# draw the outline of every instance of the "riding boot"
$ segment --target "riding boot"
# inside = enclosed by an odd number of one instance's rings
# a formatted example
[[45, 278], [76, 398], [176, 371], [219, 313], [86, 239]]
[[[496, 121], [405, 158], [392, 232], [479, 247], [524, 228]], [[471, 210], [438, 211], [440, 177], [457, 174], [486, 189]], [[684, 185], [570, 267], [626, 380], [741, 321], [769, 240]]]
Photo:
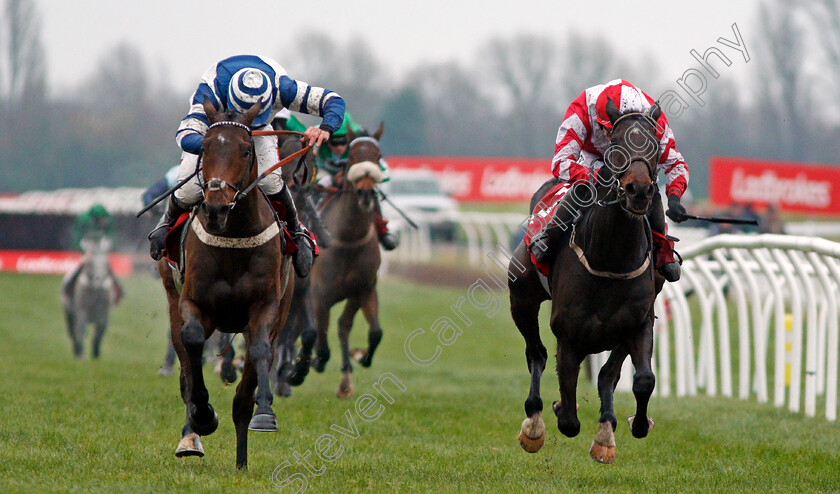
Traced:
[[577, 219], [580, 215], [579, 208], [571, 198], [573, 190], [569, 190], [558, 203], [555, 208], [555, 212], [551, 219], [544, 225], [540, 231], [531, 238], [529, 250], [538, 264], [545, 264], [551, 261], [555, 251], [554, 244], [562, 231], [566, 231]]
[[169, 231], [174, 225], [178, 218], [189, 210], [189, 206], [185, 205], [183, 207], [175, 197], [171, 195], [167, 204], [167, 208], [156, 226], [150, 233], [148, 237], [150, 241], [150, 254], [153, 259], [157, 261], [163, 256], [166, 248], [166, 237]]
[[679, 280], [681, 275], [681, 270], [680, 265], [675, 259], [674, 240], [667, 236], [652, 230], [653, 248], [655, 267], [663, 276], [668, 282], [675, 282]]
[[378, 237], [380, 243], [386, 251], [393, 251], [399, 244], [399, 240], [396, 236], [389, 232], [387, 225], [388, 221], [384, 219], [378, 197], [375, 194], [374, 199], [374, 223], [377, 231]]
[[680, 264], [675, 259], [674, 240], [667, 236], [667, 225], [665, 221], [664, 209], [659, 194], [655, 194], [652, 206], [647, 216], [652, 231], [653, 249], [653, 254], [655, 267], [669, 283], [679, 281], [681, 274]]
[[283, 216], [288, 232], [293, 236], [293, 240], [297, 249], [293, 257], [293, 264], [297, 275], [302, 278], [308, 276], [312, 266], [315, 248], [315, 244], [308, 231], [303, 227], [299, 221], [297, 211], [290, 191], [288, 187], [284, 185], [281, 191], [268, 197], [272, 202], [281, 204], [285, 209], [285, 213]]

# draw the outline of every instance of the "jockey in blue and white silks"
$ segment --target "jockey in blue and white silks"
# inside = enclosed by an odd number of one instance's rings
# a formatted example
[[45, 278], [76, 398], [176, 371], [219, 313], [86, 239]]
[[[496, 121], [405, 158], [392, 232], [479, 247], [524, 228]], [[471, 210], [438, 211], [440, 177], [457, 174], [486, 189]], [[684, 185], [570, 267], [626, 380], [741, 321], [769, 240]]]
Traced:
[[[322, 116], [320, 128], [330, 135], [341, 126], [345, 108], [344, 100], [335, 92], [292, 79], [280, 65], [269, 58], [251, 55], [237, 55], [218, 62], [204, 73], [201, 82], [191, 98], [189, 113], [181, 122], [176, 134], [176, 142], [184, 152], [179, 172], [179, 181], [195, 171], [195, 161], [200, 150], [201, 142], [209, 124], [202, 105], [205, 97], [209, 98], [216, 109], [235, 110], [243, 114], [258, 98], [262, 97], [263, 112], [251, 123], [252, 130], [271, 130], [270, 118], [284, 107], [292, 111]], [[260, 173], [277, 162], [277, 139], [273, 136], [254, 137]], [[193, 204], [200, 198], [201, 191], [196, 179], [177, 190], [176, 198], [184, 203]], [[261, 189], [269, 196], [281, 191], [283, 183], [279, 169], [260, 182]]]
[[[252, 55], [237, 55], [216, 63], [205, 72], [198, 87], [191, 97], [189, 113], [182, 120], [176, 133], [176, 142], [183, 150], [178, 175], [179, 182], [195, 171], [203, 137], [209, 127], [209, 122], [202, 105], [206, 97], [217, 110], [234, 110], [242, 114], [260, 100], [263, 109], [251, 125], [251, 130], [271, 130], [270, 118], [283, 108], [298, 112], [321, 116], [322, 121], [319, 127], [311, 127], [304, 132], [303, 140], [308, 144], [321, 145], [342, 123], [345, 107], [345, 101], [336, 92], [292, 79], [278, 63], [268, 57]], [[300, 227], [291, 196], [281, 177], [279, 169], [260, 181], [259, 186], [269, 199], [283, 205], [287, 211], [284, 219], [298, 246], [294, 261], [296, 270], [301, 277], [307, 275], [312, 259], [312, 241], [305, 230]], [[201, 200], [202, 190], [197, 176], [175, 191], [166, 213], [150, 236], [152, 257], [158, 259], [164, 254], [166, 234], [179, 215], [194, 206]], [[257, 156], [258, 170], [260, 174], [278, 161], [277, 139], [273, 136], [255, 136], [253, 139]]]

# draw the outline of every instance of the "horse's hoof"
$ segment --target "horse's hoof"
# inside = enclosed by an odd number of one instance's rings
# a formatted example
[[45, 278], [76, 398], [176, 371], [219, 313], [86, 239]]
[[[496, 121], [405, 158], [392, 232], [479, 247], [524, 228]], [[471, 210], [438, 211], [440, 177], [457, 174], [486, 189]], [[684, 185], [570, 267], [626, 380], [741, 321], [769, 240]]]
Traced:
[[[553, 402], [552, 406], [553, 412], [558, 416], [559, 412], [561, 404], [560, 400], [558, 400]], [[576, 411], [579, 411], [579, 403], [576, 403]]]
[[635, 415], [628, 417], [628, 423], [632, 433], [634, 437], [639, 438], [646, 437], [653, 428], [655, 424], [654, 420], [650, 417], [648, 417], [648, 431], [639, 431], [640, 433], [638, 436], [633, 426], [635, 419]]
[[170, 366], [164, 366], [159, 369], [158, 374], [160, 376], [169, 376], [174, 374], [174, 369]]
[[207, 404], [212, 414], [212, 419], [206, 423], [200, 423], [196, 421], [195, 415], [191, 413], [189, 416], [189, 424], [191, 429], [200, 436], [207, 436], [213, 433], [218, 428], [219, 419], [217, 414], [211, 405]]
[[289, 383], [283, 380], [278, 380], [274, 387], [274, 391], [275, 395], [279, 396], [284, 398], [292, 396], [292, 389]]
[[203, 447], [201, 443], [199, 435], [195, 433], [190, 433], [183, 437], [180, 441], [176, 449], [175, 456], [178, 457], [194, 456], [203, 457], [204, 453]]
[[354, 390], [352, 382], [351, 373], [349, 372], [343, 372], [342, 378], [336, 391], [336, 396], [340, 399], [345, 399], [350, 398], [353, 394]]
[[312, 369], [319, 373], [323, 373], [325, 369], [326, 364], [326, 360], [324, 360], [320, 359], [322, 358], [316, 357], [312, 360], [311, 365]]
[[523, 421], [518, 439], [522, 449], [529, 453], [535, 453], [539, 451], [544, 444], [545, 438], [545, 426], [539, 412], [532, 417], [527, 418]]
[[363, 348], [355, 348], [350, 351], [351, 358], [352, 358], [358, 362], [365, 368], [370, 367], [372, 360], [367, 349]]
[[590, 456], [596, 461], [606, 464], [612, 463], [615, 459], [616, 449], [614, 433], [611, 422], [599, 422], [598, 428], [598, 432], [590, 448]]
[[253, 416], [249, 424], [248, 429], [252, 431], [267, 432], [276, 432], [279, 430], [277, 424], [275, 414], [261, 413]]
[[604, 445], [597, 442], [598, 441], [593, 441], [590, 450], [590, 456], [596, 461], [603, 464], [610, 464], [614, 462], [615, 458], [616, 450], [615, 446]]
[[223, 361], [221, 367], [220, 372], [220, 376], [223, 383], [228, 384], [232, 384], [236, 382], [238, 376], [235, 368], [232, 363], [228, 363]]

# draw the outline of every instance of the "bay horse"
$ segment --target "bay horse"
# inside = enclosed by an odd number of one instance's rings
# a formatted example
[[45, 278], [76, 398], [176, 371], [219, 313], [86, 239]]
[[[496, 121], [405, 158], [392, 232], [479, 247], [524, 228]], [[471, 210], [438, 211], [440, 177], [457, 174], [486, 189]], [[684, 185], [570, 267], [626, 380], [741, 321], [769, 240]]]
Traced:
[[[508, 272], [512, 318], [526, 342], [526, 358], [531, 377], [530, 391], [525, 404], [526, 419], [522, 423], [519, 437], [522, 448], [533, 454], [543, 446], [546, 428], [541, 417], [540, 379], [548, 356], [539, 334], [538, 312], [542, 301], [551, 300], [550, 328], [557, 340], [557, 368], [561, 400], [553, 404], [559, 430], [568, 437], [575, 437], [581, 429], [577, 414], [576, 391], [581, 361], [588, 355], [610, 350], [610, 356], [599, 372], [597, 387], [601, 404], [598, 432], [590, 449], [592, 458], [605, 464], [615, 460], [614, 431], [618, 423], [613, 409], [613, 396], [623, 362], [629, 354], [635, 369], [632, 388], [636, 399], [636, 413], [629, 421], [633, 437], [645, 438], [655, 422], [647, 416], [648, 402], [656, 383], [651, 364], [653, 341], [654, 300], [665, 279], [656, 274], [651, 257], [651, 234], [645, 216], [653, 206], [663, 207], [652, 198], [657, 194], [656, 171], [659, 155], [656, 126], [661, 110], [655, 103], [647, 113], [622, 113], [608, 100], [607, 111], [613, 126], [606, 164], [598, 170], [597, 181], [586, 189], [591, 191], [588, 203], [576, 225], [565, 231], [556, 245], [562, 245], [553, 261], [547, 282], [551, 295], [544, 289], [524, 243], [520, 243], [514, 253]], [[538, 201], [552, 183], [547, 183], [534, 197]]]
[[[374, 225], [375, 184], [382, 179], [379, 164], [382, 155], [378, 142], [384, 130], [382, 124], [372, 136], [358, 137], [348, 130], [349, 158], [338, 191], [322, 202], [322, 218], [332, 237], [330, 247], [323, 250], [312, 269], [310, 287], [317, 330], [316, 335], [306, 330], [301, 336], [302, 346], [288, 379], [291, 384], [298, 385], [303, 382], [311, 366], [318, 372], [323, 372], [330, 357], [327, 335], [331, 307], [346, 299], [346, 304], [338, 322], [342, 356], [342, 377], [335, 394], [340, 398], [349, 398], [353, 393], [351, 358], [355, 359], [364, 367], [369, 367], [382, 337], [382, 329], [378, 320], [377, 274], [381, 261], [379, 243]], [[349, 349], [349, 336], [355, 315], [360, 308], [369, 325], [367, 349]], [[314, 344], [316, 354], [315, 358], [310, 357]]]
[[100, 357], [101, 343], [108, 326], [110, 310], [115, 301], [115, 286], [110, 267], [109, 255], [111, 242], [107, 236], [102, 234], [87, 234], [80, 243], [83, 252], [79, 271], [72, 289], [72, 295], [69, 299], [63, 300], [68, 332], [72, 343], [75, 357], [80, 360], [84, 355], [84, 342], [88, 326], [93, 325], [95, 329], [92, 344], [91, 354], [94, 359]]
[[273, 398], [269, 377], [274, 347], [288, 312], [294, 283], [290, 259], [283, 254], [283, 236], [268, 200], [258, 188], [250, 194], [242, 193], [257, 180], [258, 169], [250, 125], [261, 109], [259, 101], [243, 114], [232, 111], [220, 112], [205, 98], [204, 109], [211, 124], [203, 138], [200, 176], [205, 198], [197, 209], [185, 240], [185, 270], [183, 286], [179, 297], [171, 271], [165, 258], [159, 262], [159, 269], [167, 294], [173, 344], [180, 361], [180, 381], [182, 398], [186, 406], [186, 418], [176, 456], [204, 456], [200, 437], [213, 433], [218, 425], [218, 416], [210, 403], [202, 372], [201, 357], [206, 340], [216, 330], [225, 333], [243, 333], [246, 346], [243, 374], [233, 400], [233, 418], [236, 434], [236, 467], [247, 469], [247, 431], [278, 431], [276, 417], [271, 407]]

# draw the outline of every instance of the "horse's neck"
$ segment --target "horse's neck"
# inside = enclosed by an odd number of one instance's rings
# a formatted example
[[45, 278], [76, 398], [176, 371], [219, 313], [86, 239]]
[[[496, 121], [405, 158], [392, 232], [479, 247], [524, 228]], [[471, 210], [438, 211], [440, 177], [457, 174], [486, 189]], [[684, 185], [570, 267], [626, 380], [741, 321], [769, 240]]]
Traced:
[[366, 211], [359, 204], [353, 189], [345, 188], [341, 190], [340, 196], [333, 207], [332, 218], [329, 227], [332, 236], [344, 241], [349, 241], [361, 239], [367, 234], [373, 219], [373, 215], [372, 211]]
[[646, 229], [644, 225], [644, 220], [633, 219], [618, 206], [614, 205], [607, 207], [593, 206], [586, 220], [576, 233], [576, 243], [581, 246], [590, 264], [598, 270], [621, 272], [631, 271], [639, 267], [643, 262], [649, 248]]

